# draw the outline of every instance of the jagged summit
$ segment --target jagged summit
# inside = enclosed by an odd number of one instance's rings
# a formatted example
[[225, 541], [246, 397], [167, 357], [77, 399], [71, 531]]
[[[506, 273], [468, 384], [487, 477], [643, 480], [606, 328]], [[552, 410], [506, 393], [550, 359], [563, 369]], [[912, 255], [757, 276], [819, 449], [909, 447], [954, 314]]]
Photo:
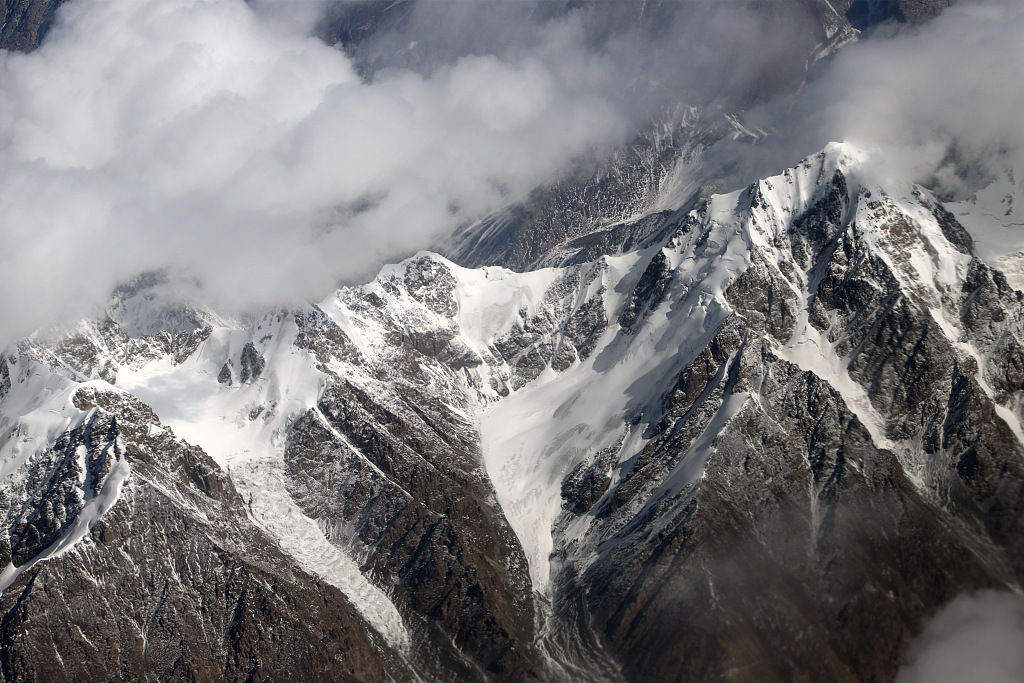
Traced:
[[[519, 273], [496, 266], [467, 269], [429, 251], [385, 268], [367, 285], [339, 289], [313, 305], [268, 313], [242, 325], [205, 317], [172, 332], [142, 310], [153, 300], [133, 289], [130, 320], [150, 321], [127, 334], [116, 318], [85, 322], [60, 341], [22, 341], [0, 357], [0, 442], [3, 593], [5, 666], [40, 672], [63, 667], [28, 620], [43, 620], [59, 635], [66, 620], [102, 646], [80, 651], [81, 671], [240, 675], [259, 660], [288, 668], [299, 651], [311, 670], [339, 660], [353, 678], [499, 679], [624, 680], [730, 679], [738, 669], [761, 680], [886, 678], [894, 675], [907, 642], [928, 616], [962, 590], [1019, 585], [1022, 577], [1024, 296], [975, 254], [971, 235], [923, 188], [877, 178], [869, 154], [835, 143], [780, 174], [665, 214], [645, 247], [575, 265]], [[64, 602], [55, 586], [120, 586], [106, 595], [133, 619], [110, 631], [96, 602]], [[276, 637], [306, 646], [263, 648], [272, 613]]]
[[188, 294], [200, 294], [198, 285], [194, 282], [176, 282], [165, 272], [147, 272], [115, 288], [106, 308], [106, 316], [118, 326], [128, 337], [137, 338], [165, 333], [172, 335], [191, 332], [205, 327], [230, 324], [228, 320], [206, 307], [190, 302]]

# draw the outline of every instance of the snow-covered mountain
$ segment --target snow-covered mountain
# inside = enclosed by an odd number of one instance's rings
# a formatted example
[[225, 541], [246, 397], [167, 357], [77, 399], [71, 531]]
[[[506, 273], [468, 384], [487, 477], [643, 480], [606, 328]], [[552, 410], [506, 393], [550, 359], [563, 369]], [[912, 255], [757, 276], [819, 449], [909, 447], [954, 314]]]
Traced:
[[573, 265], [519, 273], [495, 266], [470, 269], [428, 252], [383, 269], [370, 284], [335, 291], [318, 304], [234, 323], [200, 310], [169, 306], [150, 293], [160, 279], [144, 278], [118, 291], [105, 318], [17, 343], [0, 357], [0, 575], [4, 679], [241, 678], [484, 680], [873, 680], [893, 677], [907, 643], [928, 616], [964, 589], [1019, 586], [1024, 570], [1024, 407], [1024, 296], [977, 254], [971, 236], [942, 204], [924, 188], [876, 179], [863, 151], [835, 144], [778, 176], [661, 215], [635, 249]]

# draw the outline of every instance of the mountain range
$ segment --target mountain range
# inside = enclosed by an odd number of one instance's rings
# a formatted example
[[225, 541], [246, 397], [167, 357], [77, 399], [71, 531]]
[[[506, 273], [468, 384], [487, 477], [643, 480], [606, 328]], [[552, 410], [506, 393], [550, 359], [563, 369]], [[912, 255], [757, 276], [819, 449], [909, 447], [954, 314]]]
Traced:
[[[372, 281], [337, 288], [313, 304], [235, 315], [162, 295], [167, 273], [145, 272], [114, 290], [104, 312], [13, 342], [0, 359], [0, 680], [691, 681], [892, 681], [926, 621], [961, 592], [1018, 589], [1024, 577], [1024, 305], [1013, 259], [991, 255], [993, 200], [954, 201], [879, 167], [875, 152], [836, 142], [776, 173], [729, 191], [737, 174], [701, 175], [709, 149], [744, 128], [733, 114], [688, 108], [653, 122], [607, 159], [584, 163], [533, 193], [457, 230], [434, 248], [383, 267]], [[823, 18], [812, 48], [820, 59], [878, 21], [923, 21], [946, 2], [807, 2]], [[406, 16], [410, 2], [337, 4], [317, 30], [373, 63], [374, 37]], [[57, 2], [6, 4], [5, 47], [31, 49]], [[992, 191], [1013, 200], [1015, 180]], [[546, 11], [563, 12], [582, 3], [552, 3]], [[643, 27], [629, 14], [600, 16]]]

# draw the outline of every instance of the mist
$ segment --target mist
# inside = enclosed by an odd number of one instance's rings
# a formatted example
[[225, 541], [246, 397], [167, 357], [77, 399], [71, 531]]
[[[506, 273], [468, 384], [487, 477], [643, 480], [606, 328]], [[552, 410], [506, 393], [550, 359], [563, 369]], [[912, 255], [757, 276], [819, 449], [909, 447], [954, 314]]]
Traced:
[[301, 31], [303, 21], [283, 21], [272, 6], [256, 12], [241, 0], [134, 0], [128, 3], [75, 0], [64, 6], [44, 44], [34, 53], [0, 56], [0, 184], [2, 299], [6, 302], [0, 337], [23, 335], [40, 326], [86, 314], [102, 304], [115, 285], [143, 271], [162, 269], [199, 282], [205, 305], [235, 309], [323, 297], [341, 278], [364, 276], [385, 260], [428, 245], [449, 227], [523, 193], [578, 154], [616, 144], [628, 131], [628, 115], [607, 92], [615, 80], [613, 64], [583, 48], [580, 27], [570, 18], [543, 26], [535, 51], [504, 61], [490, 55], [469, 56], [425, 74], [394, 68], [367, 81], [357, 74], [349, 57]]
[[1019, 71], [1024, 62], [1024, 4], [1011, 0], [961, 0], [934, 19], [922, 25], [885, 24], [811, 69], [806, 85], [795, 95], [780, 97], [747, 113], [746, 124], [770, 131], [770, 135], [755, 146], [725, 143], [719, 151], [722, 158], [742, 166], [747, 176], [756, 177], [775, 172], [832, 141], [844, 141], [873, 153], [879, 175], [922, 183], [947, 199], [968, 197], [1008, 170], [1024, 168], [1024, 129], [1020, 127], [1018, 114], [1024, 106], [1024, 82]]
[[[114, 286], [144, 271], [160, 270], [186, 284], [200, 303], [228, 312], [319, 298], [342, 281], [370, 276], [381, 263], [429, 246], [454, 227], [516, 199], [581, 155], [598, 156], [622, 142], [655, 106], [679, 98], [684, 78], [664, 80], [630, 35], [596, 34], [593, 15], [565, 10], [538, 17], [527, 3], [428, 3], [399, 30], [384, 33], [363, 56], [351, 56], [308, 35], [329, 3], [226, 0], [73, 0], [62, 7], [43, 45], [32, 54], [0, 53], [0, 217], [3, 316], [0, 337], [7, 340], [44, 326], [99, 312]], [[728, 3], [729, 20], [703, 9], [702, 27], [731, 35], [738, 21], [756, 21]], [[752, 79], [773, 55], [751, 48], [751, 68], [729, 70]], [[704, 43], [690, 61], [708, 83], [709, 64]], [[403, 53], [380, 58], [382, 47], [397, 39], [408, 47]], [[417, 35], [430, 59], [408, 59]], [[473, 38], [465, 44], [453, 39], [450, 28]]]
[[708, 158], [731, 168], [735, 184], [789, 165], [834, 139], [889, 149], [893, 170], [965, 192], [964, 168], [986, 177], [1021, 154], [1013, 114], [1024, 102], [1015, 66], [1023, 62], [1018, 36], [1024, 24], [1019, 7], [1003, 2], [965, 3], [926, 26], [869, 36], [813, 70], [805, 87], [805, 56], [824, 36], [804, 3], [685, 2], [610, 3], [439, 1], [415, 2], [405, 14], [344, 52], [312, 36], [339, 3], [268, 0], [71, 0], [60, 9], [43, 45], [32, 54], [0, 53], [0, 297], [5, 302], [0, 337], [5, 342], [51, 324], [97, 314], [115, 286], [145, 271], [165, 271], [180, 295], [228, 314], [319, 299], [339, 284], [370, 278], [380, 265], [434, 245], [458, 227], [524, 196], [583, 157], [598, 160], [666, 110], [691, 105], [737, 112], [771, 134], [756, 143], [726, 140]]
[[987, 683], [1012, 683], [1019, 680], [1024, 667], [1024, 600], [1011, 592], [983, 591], [972, 595], [961, 595], [934, 617], [908, 651], [905, 665], [897, 677], [897, 683], [957, 683], [963, 681], [983, 681]]

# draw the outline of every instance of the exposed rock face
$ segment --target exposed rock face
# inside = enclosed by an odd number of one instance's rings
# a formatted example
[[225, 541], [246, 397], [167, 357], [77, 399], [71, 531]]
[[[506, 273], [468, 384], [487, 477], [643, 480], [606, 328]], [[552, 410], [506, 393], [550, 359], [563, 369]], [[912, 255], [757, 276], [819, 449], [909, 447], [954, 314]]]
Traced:
[[619, 325], [626, 331], [636, 331], [652, 310], [657, 308], [663, 302], [673, 275], [673, 270], [670, 266], [664, 252], [659, 250], [654, 255], [619, 315]]
[[74, 390], [65, 411], [77, 425], [58, 435], [53, 448], [29, 458], [27, 480], [5, 489], [9, 506], [5, 528], [19, 575], [2, 595], [0, 677], [4, 680], [281, 680], [298, 676], [304, 680], [383, 680], [387, 647], [374, 637], [340, 592], [303, 572], [247, 519], [242, 501], [226, 474], [201, 450], [174, 437], [146, 405], [126, 394], [94, 384]]
[[599, 279], [600, 267], [570, 272], [541, 292], [541, 309], [516, 311], [511, 328], [489, 330], [490, 342], [464, 333], [460, 321], [480, 323], [459, 304], [468, 297], [466, 272], [434, 256], [419, 256], [381, 274], [372, 286], [342, 292], [320, 306], [315, 333], [302, 332], [302, 344], [324, 362], [319, 366], [332, 379], [315, 406], [299, 416], [291, 426], [284, 454], [289, 491], [306, 514], [320, 523], [329, 538], [352, 548], [378, 583], [394, 587], [390, 596], [401, 611], [425, 618], [419, 662], [435, 677], [452, 670], [464, 678], [532, 679], [546, 677], [546, 657], [536, 648], [532, 589], [522, 548], [499, 508], [481, 463], [480, 434], [469, 414], [485, 403], [528, 383], [549, 367], [566, 366], [591, 352], [606, 321], [593, 322], [594, 298], [575, 301]]
[[[735, 678], [740, 671], [759, 680], [790, 680], [800, 676], [832, 680], [872, 680], [892, 676], [914, 624], [965, 587], [997, 586], [1001, 579], [996, 558], [988, 568], [975, 555], [974, 543], [960, 535], [956, 524], [942, 518], [906, 478], [894, 454], [874, 447], [869, 431], [844, 407], [842, 397], [816, 376], [774, 356], [771, 345], [732, 324], [726, 324], [695, 364], [685, 369], [666, 407], [665, 417], [622, 485], [594, 507], [600, 527], [625, 526], [613, 536], [616, 550], [582, 574], [591, 607], [631, 679], [686, 680]], [[698, 490], [666, 493], [666, 479], [686, 461], [734, 396], [752, 397], [714, 437], [714, 449]], [[619, 513], [641, 504], [645, 507], [638, 522]], [[922, 566], [944, 569], [922, 573]]]
[[95, 677], [229, 679], [266, 677], [461, 680], [888, 680], [925, 619], [963, 590], [1018, 586], [1024, 577], [1024, 296], [973, 254], [971, 236], [920, 187], [876, 184], [851, 148], [833, 146], [782, 174], [674, 214], [648, 248], [572, 266], [518, 274], [495, 266], [472, 271], [426, 252], [382, 271], [371, 284], [339, 290], [314, 307], [271, 313], [243, 328], [221, 325], [129, 337], [130, 319], [87, 322], [58, 338], [27, 340], [0, 357], [0, 449], [3, 582], [0, 670], [6, 679]]
[[[971, 237], [927, 191], [874, 185], [847, 151], [838, 147], [736, 194], [715, 197], [683, 181], [708, 146], [742, 127], [734, 120], [687, 109], [652, 125], [601, 164], [581, 162], [567, 177], [461, 231], [445, 252], [464, 266], [504, 265], [472, 271], [428, 253], [387, 268], [367, 286], [340, 290], [315, 306], [271, 313], [245, 327], [158, 297], [159, 274], [144, 275], [115, 292], [107, 316], [52, 338], [25, 340], [0, 357], [0, 681], [124, 680], [888, 680], [926, 617], [963, 590], [1019, 586], [1024, 578], [1024, 296], [974, 254]], [[880, 21], [921, 21], [949, 4], [944, 0], [808, 2], [802, 4], [822, 29], [798, 49], [810, 63]], [[337, 3], [317, 31], [351, 51], [412, 17], [415, 1]], [[674, 3], [564, 2], [537, 3], [543, 17], [584, 8], [592, 41], [664, 22]], [[7, 0], [0, 49], [37, 48], [61, 0]]]
[[670, 212], [656, 210], [659, 200], [680, 164], [695, 162], [704, 146], [712, 139], [724, 133], [724, 129], [708, 134], [708, 122], [702, 122], [694, 110], [680, 117], [650, 126], [599, 166], [581, 166], [564, 179], [547, 187], [539, 188], [523, 201], [502, 209], [457, 233], [445, 251], [455, 261], [466, 266], [501, 265], [519, 271], [538, 267], [592, 261], [602, 255], [634, 250], [646, 242], [662, 225]]
[[[704, 100], [690, 96], [688, 108], [658, 116], [632, 138], [605, 157], [581, 160], [554, 182], [538, 187], [528, 196], [459, 230], [438, 250], [465, 266], [501, 265], [518, 271], [592, 261], [602, 256], [623, 253], [658, 242], [682, 203], [697, 201], [738, 182], [730, 170], [705, 163], [705, 158], [718, 142], [732, 138], [754, 138], [764, 133], [747, 129], [741, 124], [742, 112], [768, 102], [782, 90], [798, 88], [812, 66], [847, 43], [856, 41], [860, 31], [890, 19], [918, 22], [937, 14], [948, 4], [948, 0], [908, 0], [900, 2], [801, 0], [787, 3], [737, 3], [756, 16], [766, 34], [800, 25], [799, 35], [789, 46], [789, 56], [773, 66], [774, 71], [754, 80], [745, 92], [733, 93], [730, 102], [716, 101], [717, 93]], [[537, 17], [548, 17], [570, 11], [582, 12], [591, 42], [596, 46], [611, 36], [643, 36], [654, 43], [680, 16], [701, 3], [606, 0], [568, 1], [535, 2]]]
[[[352, 385], [338, 384], [326, 393], [315, 408], [296, 421], [285, 455], [291, 492], [305, 512], [327, 526], [328, 536], [341, 538], [353, 532], [367, 554], [366, 562], [379, 581], [396, 586], [392, 597], [399, 606], [427, 618], [424, 653], [451, 650], [451, 641], [489, 672], [502, 679], [526, 679], [539, 677], [538, 656], [530, 653], [533, 627], [530, 584], [516, 539], [493, 506], [493, 495], [478, 469], [478, 454], [463, 419], [406, 385], [384, 405]], [[476, 677], [471, 667], [458, 661], [457, 652], [449, 652], [452, 664], [463, 676]]]
[[841, 10], [845, 4], [845, 16], [855, 28], [864, 29], [888, 20], [893, 20], [901, 22], [918, 23], [936, 16], [951, 4], [951, 0], [847, 0], [836, 4]]
[[[619, 465], [618, 485], [578, 486], [607, 467], [607, 454], [599, 455], [584, 476], [575, 471], [562, 487], [568, 503], [559, 523], [566, 534], [564, 585], [585, 585], [588, 604], [629, 679], [879, 680], [893, 676], [907, 639], [933, 610], [961, 590], [1018, 584], [1020, 577], [1023, 466], [1018, 414], [998, 404], [1012, 403], [988, 384], [1004, 378], [1007, 361], [980, 351], [970, 326], [947, 321], [971, 316], [973, 301], [982, 300], [999, 331], [985, 330], [984, 339], [1016, 345], [1020, 294], [998, 284], [998, 276], [970, 255], [959, 227], [937, 221], [919, 190], [916, 212], [878, 191], [852, 188], [842, 170], [823, 165], [803, 168], [824, 179], [805, 211], [787, 189], [766, 200], [773, 183], [792, 181], [791, 172], [750, 189], [737, 199], [752, 230], [768, 241], [751, 250], [750, 265], [723, 293], [734, 311], [666, 393], [640, 453]], [[713, 219], [678, 238], [685, 254], [716, 234]], [[586, 508], [594, 516], [582, 541], [573, 518]], [[843, 368], [858, 387], [837, 391], [847, 380], [830, 377], [829, 366]], [[705, 461], [702, 478], [679, 477], [701, 457]], [[873, 433], [850, 408], [872, 420]], [[606, 548], [596, 561], [586, 559], [595, 548]], [[813, 360], [799, 347], [813, 345]], [[807, 363], [803, 369], [780, 355]]]
[[415, 0], [362, 0], [355, 2], [333, 2], [326, 4], [324, 11], [315, 28], [316, 35], [329, 44], [342, 46], [350, 51], [363, 42], [381, 32], [403, 26], [416, 4]]
[[56, 10], [66, 0], [1, 0], [0, 5], [0, 18], [2, 22], [0, 29], [0, 49], [16, 50], [28, 53], [38, 47], [53, 21]]

